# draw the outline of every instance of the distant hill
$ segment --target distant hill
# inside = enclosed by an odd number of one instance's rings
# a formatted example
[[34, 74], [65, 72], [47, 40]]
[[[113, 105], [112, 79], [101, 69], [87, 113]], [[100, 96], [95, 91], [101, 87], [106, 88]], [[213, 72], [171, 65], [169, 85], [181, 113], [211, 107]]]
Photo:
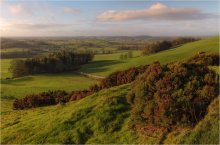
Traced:
[[[109, 60], [105, 62], [109, 64], [107, 65], [103, 65], [103, 60], [101, 61], [97, 60], [88, 64], [84, 65], [81, 70], [83, 72], [90, 73], [96, 75], [105, 76], [113, 72], [120, 70], [129, 69], [127, 68], [143, 65], [150, 64], [154, 62], [154, 61], [158, 61], [162, 64], [165, 64], [174, 61], [182, 60], [187, 59], [191, 57], [200, 52], [214, 53], [218, 53], [219, 51], [219, 37], [211, 37], [194, 42], [185, 44], [181, 46], [171, 49], [163, 51], [147, 56], [145, 56], [135, 57], [126, 61], [122, 61], [115, 63], [111, 63], [114, 62]], [[104, 58], [108, 58], [108, 56], [103, 56]], [[104, 70], [102, 71], [96, 71], [98, 70]]]

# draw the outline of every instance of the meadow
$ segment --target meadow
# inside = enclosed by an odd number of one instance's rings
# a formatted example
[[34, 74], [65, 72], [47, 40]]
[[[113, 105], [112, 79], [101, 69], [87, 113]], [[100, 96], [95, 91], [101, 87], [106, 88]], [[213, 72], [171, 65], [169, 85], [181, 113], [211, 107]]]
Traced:
[[147, 56], [143, 56], [135, 57], [131, 59], [121, 61], [117, 61], [117, 57], [114, 56], [116, 55], [100, 55], [92, 62], [83, 66], [80, 70], [80, 71], [89, 73], [100, 76], [106, 76], [113, 72], [120, 70], [123, 70], [132, 67], [149, 64], [155, 61], [158, 61], [162, 63], [160, 64], [165, 64], [170, 62], [177, 61], [189, 58], [200, 52], [214, 53], [218, 53], [219, 52], [218, 47], [219, 49], [219, 37], [210, 37], [212, 38], [203, 39], [199, 41], [194, 42], [182, 45], [182, 46], [167, 50], [159, 52], [158, 53]]
[[8, 77], [11, 77], [11, 74], [8, 69], [10, 68], [10, 62], [13, 60], [11, 59], [1, 59], [1, 79], [4, 79]]
[[[218, 144], [218, 114], [219, 107], [218, 102], [219, 98], [216, 98], [209, 106], [207, 115], [195, 126], [189, 127], [181, 127], [163, 136], [157, 136], [155, 137], [138, 135], [130, 130], [129, 125], [131, 109], [130, 104], [126, 101], [126, 97], [131, 88], [131, 84], [127, 84], [103, 90], [85, 98], [80, 100], [58, 105], [25, 110], [12, 110], [12, 103], [15, 98], [20, 98], [28, 94], [36, 93], [49, 90], [64, 90], [68, 92], [88, 88], [90, 85], [98, 82], [96, 80], [82, 76], [74, 72], [69, 73], [55, 74], [45, 74], [33, 75], [12, 79], [1, 79], [1, 143], [15, 144], [20, 143], [44, 144], [59, 143], [66, 144], [77, 143], [98, 143], [102, 144], [113, 143], [140, 143], [149, 144], [174, 143], [178, 144], [209, 143], [214, 143]], [[133, 51], [133, 57], [126, 60], [120, 60], [120, 55], [128, 52], [122, 51], [111, 54], [99, 54], [95, 55], [94, 60], [88, 64], [82, 66], [80, 71], [100, 76], [106, 76], [114, 71], [121, 70], [141, 65], [149, 64], [155, 61], [159, 61], [163, 64], [174, 61], [187, 59], [199, 52], [217, 53], [219, 46], [219, 36], [210, 38], [186, 44], [182, 46], [147, 56], [142, 56], [140, 51]], [[7, 69], [9, 66], [10, 59], [2, 59], [1, 66], [1, 74], [3, 78], [7, 77], [11, 77]], [[210, 67], [219, 73], [219, 67]]]
[[[86, 89], [87, 88], [91, 85], [96, 83], [98, 81], [93, 79], [85, 77], [74, 72], [58, 74], [47, 74], [31, 75], [23, 77], [21, 77], [13, 79], [6, 79], [4, 78], [11, 77], [11, 73], [7, 70], [10, 66], [10, 61], [13, 59], [2, 59], [1, 62], [1, 75], [2, 81], [1, 79], [2, 90], [1, 95], [4, 96], [13, 96], [17, 98], [22, 97], [29, 94], [38, 93], [43, 91], [54, 90], [60, 89], [69, 92], [76, 90]], [[120, 53], [107, 54], [103, 55], [101, 54], [95, 55], [94, 59], [94, 63], [97, 60], [101, 60], [106, 61], [104, 60], [112, 59], [116, 61], [120, 61], [120, 54], [124, 54], [127, 52], [118, 52]], [[134, 58], [139, 56], [141, 52], [139, 51], [134, 51], [133, 56], [134, 54]], [[106, 65], [104, 62], [102, 65]], [[94, 70], [98, 72], [98, 69]], [[100, 65], [99, 63], [98, 66]]]
[[[128, 53], [125, 51], [120, 51], [116, 53], [108, 54], [99, 54], [95, 55], [93, 61], [87, 64], [83, 65], [79, 71], [99, 76], [106, 76], [113, 72], [126, 69], [132, 67], [149, 64], [155, 61], [159, 61], [163, 64], [174, 61], [186, 59], [191, 57], [199, 52], [203, 52], [211, 53], [218, 52], [219, 42], [218, 44], [219, 37], [214, 37], [205, 39], [187, 44], [183, 45], [179, 47], [168, 50], [162, 51], [158, 53], [147, 56], [141, 55], [141, 51], [133, 51], [133, 57], [126, 60], [120, 60], [120, 55]], [[1, 82], [2, 90], [1, 94], [3, 97], [12, 96], [16, 98], [23, 97], [29, 94], [38, 93], [43, 91], [60, 89], [69, 92], [74, 90], [85, 89], [91, 85], [98, 82], [96, 80], [82, 76], [74, 72], [58, 74], [45, 74], [33, 75], [12, 79], [4, 79], [7, 77], [12, 77], [8, 70], [10, 66], [10, 61], [13, 59], [1, 59], [1, 78], [2, 78]]]
[[217, 97], [209, 107], [209, 112], [204, 119], [199, 122], [195, 127], [180, 128], [170, 133], [163, 137], [159, 136], [155, 137], [147, 136], [142, 136], [130, 131], [129, 126], [131, 107], [126, 100], [126, 96], [130, 89], [130, 84], [127, 84], [102, 91], [78, 101], [68, 103], [64, 105], [60, 105], [36, 108], [36, 109], [16, 111], [9, 111], [2, 113], [1, 136], [2, 140], [1, 143], [8, 143], [12, 144], [21, 143], [44, 144], [61, 143], [66, 144], [89, 143], [87, 144], [96, 143], [104, 144], [113, 143], [117, 144], [126, 143], [143, 143], [147, 144], [158, 143], [162, 140], [166, 143], [184, 144], [185, 143], [189, 144], [196, 143], [218, 143], [218, 126], [218, 110], [218, 99]]
[[28, 49], [24, 48], [10, 48], [8, 49], [3, 49], [2, 48], [1, 53], [12, 52], [21, 52], [28, 51]]

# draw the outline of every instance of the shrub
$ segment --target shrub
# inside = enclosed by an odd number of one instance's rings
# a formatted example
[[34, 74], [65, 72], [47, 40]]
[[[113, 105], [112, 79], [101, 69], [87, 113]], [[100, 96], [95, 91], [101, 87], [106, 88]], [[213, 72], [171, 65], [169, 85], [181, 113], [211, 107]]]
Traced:
[[100, 86], [102, 89], [105, 88], [109, 88], [111, 87], [120, 85], [132, 82], [133, 81], [134, 81], [137, 76], [145, 71], [147, 67], [147, 65], [145, 66], [135, 67], [122, 71], [118, 71], [111, 74], [107, 77], [101, 81]]
[[71, 101], [79, 100], [83, 98], [101, 90], [107, 88], [124, 84], [129, 83], [135, 80], [136, 76], [145, 71], [147, 66], [142, 66], [140, 67], [135, 68], [131, 68], [129, 69], [124, 71], [116, 72], [109, 76], [105, 79], [101, 81], [100, 85], [95, 84], [95, 85], [90, 86], [88, 90], [84, 90], [74, 91], [72, 92], [68, 95], [66, 92], [62, 91], [51, 91], [45, 92], [38, 94], [33, 95], [29, 95], [22, 99], [16, 99], [13, 104], [13, 108], [16, 109], [23, 109], [39, 107], [43, 106], [54, 105], [61, 103], [65, 103]]
[[161, 66], [159, 62], [156, 62], [148, 67], [145, 73], [138, 78], [133, 84], [132, 90], [127, 97], [128, 102], [132, 103], [132, 110], [130, 126], [133, 130], [140, 132], [147, 132], [151, 130], [170, 130], [172, 126], [179, 125], [193, 125], [195, 124], [204, 117], [207, 108], [210, 103], [218, 94], [218, 82], [219, 78], [215, 73], [207, 68], [207, 66], [202, 65], [182, 63], [178, 62], [165, 65]]
[[74, 91], [70, 94], [69, 99], [69, 101], [73, 101], [82, 99], [83, 98], [92, 94], [94, 92], [92, 92], [88, 90], [85, 90], [81, 91]]
[[220, 54], [207, 54], [204, 52], [202, 53], [200, 53], [191, 58], [186, 62], [191, 63], [197, 64], [204, 65], [210, 66], [208, 65], [213, 66], [219, 66], [219, 60], [220, 62], [219, 55]]
[[21, 99], [16, 99], [13, 104], [13, 109], [22, 109], [33, 108], [38, 107], [51, 105], [55, 105], [62, 102], [63, 103], [68, 102], [67, 93], [65, 91], [57, 90], [58, 91], [53, 91], [43, 92], [39, 94], [31, 95], [29, 95]]

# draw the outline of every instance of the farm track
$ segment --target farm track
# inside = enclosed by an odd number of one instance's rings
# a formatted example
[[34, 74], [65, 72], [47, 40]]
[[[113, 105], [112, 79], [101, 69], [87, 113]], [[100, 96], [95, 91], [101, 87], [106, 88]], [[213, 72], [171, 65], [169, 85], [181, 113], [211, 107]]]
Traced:
[[101, 80], [105, 78], [106, 77], [94, 75], [88, 73], [82, 72], [75, 72], [86, 77], [98, 80]]

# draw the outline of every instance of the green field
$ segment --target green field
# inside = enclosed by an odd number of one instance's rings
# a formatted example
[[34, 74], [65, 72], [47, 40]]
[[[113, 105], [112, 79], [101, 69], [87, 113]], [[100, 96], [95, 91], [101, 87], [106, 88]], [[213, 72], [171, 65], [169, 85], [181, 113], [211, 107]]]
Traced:
[[[53, 143], [70, 143], [82, 144], [86, 143], [90, 144], [95, 143], [105, 144], [110, 143], [115, 143], [119, 144], [126, 143], [143, 143], [147, 144], [158, 143], [163, 138], [159, 137], [153, 137], [148, 136], [142, 137], [138, 137], [130, 131], [128, 125], [130, 118], [130, 113], [131, 109], [125, 98], [130, 89], [130, 85], [128, 84], [102, 91], [78, 101], [72, 102], [65, 105], [59, 105], [19, 111], [13, 111], [3, 112], [1, 120], [2, 121], [1, 128], [1, 143], [15, 144], [20, 143], [38, 144]], [[184, 128], [170, 133], [164, 137], [166, 143], [179, 143], [183, 144], [186, 143], [190, 144], [199, 142], [204, 143], [218, 143], [216, 136], [218, 129], [218, 105], [218, 99], [215, 99], [209, 109], [209, 114], [196, 126], [192, 128]]]
[[35, 75], [24, 77], [8, 80], [3, 80], [1, 81], [2, 87], [2, 93], [1, 91], [2, 96], [13, 96], [17, 98], [22, 97], [24, 97], [24, 95], [42, 92], [42, 91], [55, 90], [59, 90], [57, 89], [64, 90], [70, 92], [74, 90], [78, 90], [87, 88], [92, 84], [96, 83], [96, 81], [92, 79], [84, 77], [74, 73], [67, 73], [63, 74], [51, 74]]
[[[142, 65], [149, 64], [157, 60], [164, 64], [173, 61], [185, 59], [190, 57], [199, 52], [204, 51], [209, 53], [214, 52], [218, 52], [219, 42], [218, 43], [219, 37], [210, 38], [191, 43], [172, 49], [160, 52], [152, 55], [146, 56], [141, 56], [141, 51], [133, 51], [133, 58], [129, 58], [128, 60], [120, 60], [120, 55], [128, 52], [124, 51], [118, 53], [108, 54], [103, 54], [95, 55], [94, 60], [88, 64], [82, 66], [80, 71], [100, 76], [105, 76], [115, 71], [119, 70], [128, 69], [126, 68]], [[47, 74], [35, 75], [14, 79], [6, 80], [2, 80], [2, 93], [1, 91], [2, 96], [7, 96], [22, 97], [25, 95], [49, 90], [62, 89], [68, 91], [79, 89], [83, 89], [87, 88], [92, 84], [97, 81], [77, 75], [74, 73], [67, 73], [65, 74]], [[2, 59], [1, 62], [1, 78], [11, 77], [11, 75], [8, 71], [10, 64], [10, 59]]]
[[11, 74], [8, 69], [9, 69], [10, 65], [10, 63], [12, 59], [1, 59], [1, 77], [0, 78], [3, 78], [4, 79], [8, 77], [11, 77]]
[[[29, 94], [38, 93], [44, 91], [61, 89], [69, 92], [74, 90], [85, 89], [89, 87], [91, 85], [97, 82], [97, 81], [92, 79], [81, 76], [73, 72], [74, 73], [53, 74], [48, 74], [34, 75], [22, 77], [14, 79], [5, 80], [6, 77], [11, 77], [11, 73], [9, 73], [8, 69], [10, 66], [10, 61], [13, 59], [2, 59], [1, 62], [1, 78], [3, 78], [3, 80], [1, 80], [2, 90], [1, 95], [4, 96], [12, 96], [17, 98], [22, 97]], [[112, 58], [116, 60], [119, 60], [120, 56], [120, 54], [124, 54], [127, 52], [122, 52], [120, 53], [109, 54], [103, 55], [97, 55], [95, 56], [94, 61], [102, 59], [110, 59]], [[134, 51], [134, 57], [140, 55], [140, 51]]]
[[169, 62], [181, 60], [189, 58], [202, 51], [209, 53], [218, 53], [219, 51], [219, 37], [214, 37], [206, 39], [186, 44], [176, 48], [164, 51], [162, 51], [158, 53], [147, 56], [134, 57], [134, 58], [126, 60], [127, 61], [118, 61], [119, 56], [115, 56], [118, 54], [108, 55], [101, 55], [98, 57], [94, 59], [96, 60], [92, 62], [83, 66], [81, 70], [81, 71], [101, 76], [105, 76], [109, 74], [118, 70], [122, 70], [128, 68], [142, 65], [149, 64], [155, 61], [159, 61], [163, 64], [165, 64]]
[[9, 48], [5, 49], [1, 49], [1, 53], [12, 52], [19, 52], [28, 51], [28, 49], [24, 48]]
[[[12, 110], [12, 103], [15, 98], [20, 98], [27, 94], [37, 93], [43, 91], [59, 89], [69, 91], [87, 88], [92, 84], [96, 83], [97, 81], [72, 73], [67, 73], [63, 74], [50, 74], [34, 75], [13, 79], [5, 80], [1, 80], [1, 144], [29, 143], [33, 144], [58, 143], [64, 143], [68, 144], [75, 143], [98, 143], [102, 144], [113, 143], [130, 143], [159, 144], [162, 139], [164, 143], [188, 144], [201, 143], [213, 143], [218, 144], [218, 130], [219, 116], [218, 112], [219, 108], [217, 97], [209, 107], [208, 114], [194, 127], [182, 128], [178, 130], [171, 132], [162, 138], [158, 137], [153, 138], [148, 136], [142, 137], [137, 137], [129, 128], [131, 106], [127, 102], [125, 97], [131, 88], [130, 84], [115, 87], [101, 91], [78, 101], [68, 103], [64, 105], [60, 105], [24, 110]], [[96, 55], [93, 62], [83, 66], [80, 71], [92, 73], [92, 74], [104, 76], [114, 71], [128, 68], [133, 66], [137, 66], [147, 64], [157, 60], [164, 64], [169, 62], [188, 58], [199, 52], [204, 51], [209, 53], [218, 52], [219, 44], [219, 37], [214, 37], [191, 43], [172, 49], [148, 56], [141, 56], [139, 51], [134, 51], [134, 58], [126, 60], [120, 60], [120, 53]], [[1, 67], [1, 72], [2, 76], [11, 76], [7, 71], [9, 60], [4, 59], [4, 63]], [[218, 72], [220, 67], [210, 67]]]
[[69, 103], [63, 106], [55, 106], [38, 108], [25, 111], [16, 111], [8, 112], [2, 115], [2, 121], [1, 128], [2, 136], [1, 135], [2, 143], [8, 143], [12, 144], [21, 143], [30, 143], [34, 144], [49, 143], [119, 143], [132, 142], [134, 141], [134, 137], [129, 130], [127, 125], [129, 120], [130, 106], [126, 103], [125, 96], [130, 89], [129, 85], [113, 88], [109, 90], [104, 90], [99, 93], [86, 98], [79, 101]]

